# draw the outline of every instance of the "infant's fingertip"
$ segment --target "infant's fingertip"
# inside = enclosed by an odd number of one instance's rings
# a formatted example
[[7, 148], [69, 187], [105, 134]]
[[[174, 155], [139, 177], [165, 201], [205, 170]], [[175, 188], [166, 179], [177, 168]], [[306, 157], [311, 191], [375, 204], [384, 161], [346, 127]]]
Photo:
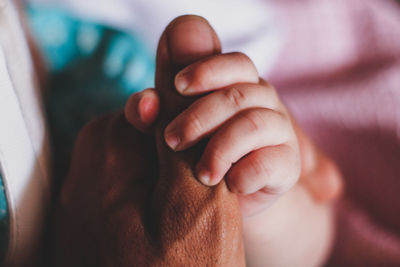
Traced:
[[221, 179], [222, 178], [215, 177], [208, 168], [204, 167], [204, 165], [200, 163], [198, 163], [196, 167], [196, 175], [199, 181], [203, 184], [207, 186], [213, 186], [219, 183]]
[[147, 127], [154, 123], [158, 115], [159, 109], [159, 97], [155, 89], [151, 88], [150, 88], [143, 90], [138, 96], [139, 98], [137, 102], [137, 116], [141, 124], [145, 127]]
[[190, 83], [189, 78], [187, 74], [187, 72], [184, 68], [184, 70], [178, 73], [175, 77], [175, 86], [178, 92], [184, 95], [187, 90], [189, 87]]
[[143, 124], [148, 125], [152, 124], [155, 120], [158, 114], [158, 99], [147, 95], [143, 94], [139, 100], [137, 111], [139, 120], [143, 123]]
[[159, 111], [159, 97], [157, 93], [154, 89], [149, 88], [137, 93], [131, 95], [126, 103], [124, 111], [126, 120], [131, 124], [137, 129], [143, 132], [151, 134], [153, 130], [152, 126], [157, 118]]
[[210, 172], [204, 168], [202, 164], [200, 162], [196, 164], [195, 173], [197, 178], [203, 185], [210, 186]]
[[206, 170], [202, 170], [198, 172], [197, 176], [200, 182], [207, 186], [212, 186], [210, 176], [210, 172]]
[[171, 134], [167, 132], [165, 135], [165, 140], [167, 144], [172, 150], [177, 151], [179, 145], [181, 141], [179, 137], [180, 136], [174, 135], [176, 134]]

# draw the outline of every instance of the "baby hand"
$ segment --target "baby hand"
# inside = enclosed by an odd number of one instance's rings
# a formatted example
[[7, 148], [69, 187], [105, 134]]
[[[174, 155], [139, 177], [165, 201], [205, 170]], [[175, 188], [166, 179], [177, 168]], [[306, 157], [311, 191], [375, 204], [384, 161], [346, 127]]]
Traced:
[[[197, 100], [188, 108], [174, 119], [167, 127], [165, 131], [165, 140], [172, 149], [179, 151], [190, 147], [205, 138], [210, 138], [196, 169], [197, 175], [201, 182], [207, 185], [215, 185], [225, 177], [230, 190], [238, 194], [243, 215], [249, 215], [259, 212], [264, 209], [278, 196], [290, 189], [298, 181], [300, 170], [300, 163], [298, 143], [289, 114], [280, 100], [274, 88], [266, 82], [259, 78], [256, 69], [250, 59], [246, 55], [239, 53], [217, 54], [188, 66], [179, 72], [175, 78], [175, 86], [179, 93], [186, 96], [200, 95], [209, 92]], [[148, 129], [157, 117], [159, 102], [157, 92], [152, 89], [148, 89], [131, 97], [126, 107], [126, 113], [128, 120], [140, 129]]]
[[[290, 116], [278, 96], [274, 88], [266, 82], [259, 78], [256, 68], [250, 59], [242, 53], [232, 53], [218, 54], [198, 61], [182, 69], [175, 77], [175, 86], [178, 92], [185, 96], [202, 96], [198, 98], [183, 112], [176, 117], [166, 128], [164, 134], [166, 143], [174, 150], [179, 151], [184, 150], [204, 139], [209, 138], [208, 142], [196, 168], [197, 177], [203, 184], [211, 186], [217, 184], [225, 177], [230, 190], [238, 194], [242, 214], [246, 216], [255, 214], [267, 208], [273, 200], [287, 191], [297, 182], [300, 174], [300, 160], [298, 144]], [[153, 89], [149, 89], [131, 96], [125, 108], [126, 117], [134, 126], [145, 131], [150, 131], [160, 111], [158, 93]]]
[[[178, 151], [186, 149], [203, 139], [208, 141], [197, 167], [197, 176], [204, 183], [210, 185], [216, 184], [224, 177], [231, 191], [236, 192], [239, 199], [243, 220], [243, 235], [247, 266], [321, 266], [331, 246], [333, 213], [329, 203], [340, 194], [341, 188], [340, 174], [334, 163], [317, 149], [291, 118], [272, 87], [267, 83], [259, 79], [256, 69], [248, 57], [240, 53], [220, 54], [219, 41], [214, 41], [214, 48], [208, 48], [215, 53], [192, 64], [177, 73], [174, 83], [178, 92], [187, 97], [189, 102], [195, 99], [189, 107], [175, 118], [165, 129], [164, 136], [170, 147]], [[161, 115], [159, 96], [155, 89], [148, 89], [130, 97], [125, 109], [126, 118], [137, 128], [152, 133], [159, 112]], [[198, 40], [188, 42], [184, 31], [181, 35], [183, 47], [170, 47], [169, 51], [183, 52], [191, 44], [190, 49], [203, 56]], [[275, 204], [266, 210], [273, 200], [284, 194]], [[300, 177], [300, 181], [294, 186]]]

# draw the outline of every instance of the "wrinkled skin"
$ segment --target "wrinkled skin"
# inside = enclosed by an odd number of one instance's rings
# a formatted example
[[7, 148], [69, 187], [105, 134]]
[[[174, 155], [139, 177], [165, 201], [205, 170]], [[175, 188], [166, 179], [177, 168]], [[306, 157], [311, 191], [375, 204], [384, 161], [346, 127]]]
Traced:
[[236, 196], [228, 191], [225, 181], [214, 187], [207, 187], [198, 182], [194, 175], [194, 167], [204, 147], [200, 144], [183, 152], [174, 152], [165, 144], [163, 133], [165, 125], [193, 101], [178, 95], [173, 84], [174, 75], [185, 66], [201, 58], [218, 52], [209, 50], [202, 54], [192, 55], [177, 60], [172, 58], [168, 50], [168, 31], [177, 21], [173, 21], [167, 28], [160, 40], [157, 56], [156, 87], [161, 97], [161, 115], [157, 124], [155, 137], [145, 136], [129, 124], [122, 113], [111, 114], [96, 120], [85, 127], [77, 140], [68, 177], [62, 191], [60, 203], [57, 213], [55, 266], [245, 266], [242, 236], [241, 216]]

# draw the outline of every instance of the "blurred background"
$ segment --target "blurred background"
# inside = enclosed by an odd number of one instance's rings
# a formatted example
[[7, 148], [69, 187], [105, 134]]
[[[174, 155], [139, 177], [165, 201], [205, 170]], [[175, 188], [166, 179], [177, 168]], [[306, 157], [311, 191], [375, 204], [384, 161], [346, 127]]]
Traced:
[[[329, 266], [400, 266], [400, 103], [400, 1], [392, 0], [286, 0], [274, 1], [262, 0], [232, 1], [136, 0], [29, 0], [21, 5], [29, 32], [40, 56], [34, 61], [43, 63], [42, 91], [50, 134], [53, 165], [54, 194], [56, 195], [67, 170], [75, 137], [83, 125], [98, 115], [122, 108], [130, 94], [154, 86], [155, 53], [158, 39], [165, 26], [176, 16], [184, 14], [198, 14], [208, 19], [221, 39], [224, 52], [239, 51], [246, 53], [255, 63], [261, 76], [273, 84], [299, 124], [321, 149], [337, 162], [346, 180], [346, 194], [337, 205], [337, 236]], [[0, 227], [8, 228], [6, 195], [0, 195]]]

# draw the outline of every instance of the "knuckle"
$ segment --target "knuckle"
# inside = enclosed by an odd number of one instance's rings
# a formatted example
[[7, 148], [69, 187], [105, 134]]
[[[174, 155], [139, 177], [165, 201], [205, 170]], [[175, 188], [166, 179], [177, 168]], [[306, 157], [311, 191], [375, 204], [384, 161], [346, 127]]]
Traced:
[[[251, 59], [245, 54], [241, 52], [234, 52], [232, 53], [238, 62], [238, 64], [244, 67], [244, 69], [252, 70], [252, 72], [257, 73], [257, 71], [256, 67]], [[258, 74], [257, 76], [257, 81], [258, 79]]]
[[232, 162], [227, 156], [225, 152], [220, 149], [220, 147], [217, 142], [209, 142], [208, 146], [207, 144], [207, 149], [210, 160], [217, 163], [217, 165], [224, 166], [229, 166], [229, 168], [232, 164]]
[[229, 189], [237, 194], [241, 195], [245, 195], [249, 193], [250, 193], [249, 187], [247, 186], [244, 180], [246, 178], [242, 176], [238, 176], [234, 177], [229, 177], [228, 182]]
[[216, 72], [214, 64], [212, 64], [209, 62], [202, 62], [196, 66], [193, 71], [193, 82], [197, 84], [201, 87], [203, 87], [207, 86], [207, 81], [208, 83], [209, 78], [212, 74]]
[[296, 138], [294, 131], [291, 120], [287, 115], [286, 113], [275, 110], [272, 111], [267, 113], [265, 120], [268, 120], [269, 125], [273, 126], [275, 128], [272, 130], [276, 131], [277, 135], [277, 141], [276, 139], [277, 144], [283, 144], [291, 142], [293, 142]]
[[245, 103], [247, 99], [246, 95], [238, 89], [234, 87], [233, 87], [223, 91], [223, 94], [226, 100], [230, 103], [236, 108], [239, 109], [242, 107], [243, 103]]
[[261, 131], [264, 126], [266, 123], [266, 121], [262, 113], [259, 109], [254, 109], [244, 114], [244, 118], [247, 120], [250, 131], [254, 131], [257, 132]]
[[283, 145], [281, 148], [281, 153], [286, 156], [284, 158], [286, 168], [280, 168], [274, 170], [274, 174], [269, 177], [268, 182], [268, 187], [273, 189], [275, 193], [281, 194], [286, 192], [296, 184], [300, 176], [301, 167], [300, 166], [300, 158], [296, 151], [291, 147], [287, 145]]
[[231, 55], [233, 55], [240, 63], [248, 65], [249, 64], [253, 65], [253, 63], [251, 59], [245, 54], [241, 52], [232, 52]]
[[255, 177], [270, 177], [270, 171], [265, 161], [264, 161], [259, 157], [252, 157], [249, 161], [248, 163], [250, 168], [252, 169]]
[[202, 120], [201, 120], [199, 115], [195, 112], [189, 112], [184, 118], [182, 122], [183, 135], [183, 139], [190, 141], [194, 140], [195, 139], [202, 134], [204, 127]]
[[283, 106], [279, 97], [279, 95], [274, 87], [266, 83], [264, 80], [260, 79], [260, 84], [256, 87], [257, 93], [255, 93], [256, 96], [258, 100], [259, 100], [266, 104], [264, 106], [277, 111], [281, 112], [285, 111], [280, 107]]

